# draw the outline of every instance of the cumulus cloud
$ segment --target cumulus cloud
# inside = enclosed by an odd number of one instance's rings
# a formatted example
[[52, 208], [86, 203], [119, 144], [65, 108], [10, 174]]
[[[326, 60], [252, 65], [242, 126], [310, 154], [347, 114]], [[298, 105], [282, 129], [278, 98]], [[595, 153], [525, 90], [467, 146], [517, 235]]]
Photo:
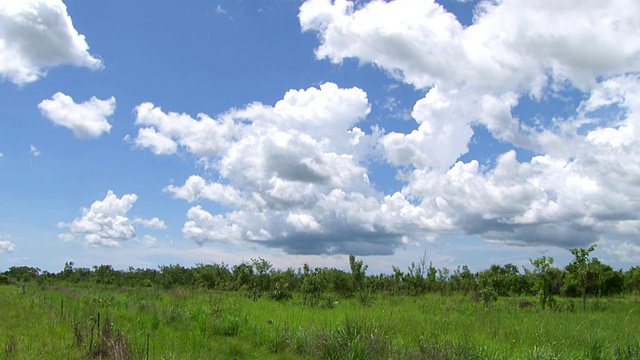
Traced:
[[15, 244], [10, 241], [5, 239], [9, 238], [9, 236], [7, 235], [0, 234], [0, 253], [5, 253], [5, 252], [9, 253], [15, 251]]
[[19, 1], [1, 1], [0, 6], [0, 77], [19, 85], [23, 85], [37, 80], [45, 75], [48, 68], [66, 64], [94, 69], [99, 69], [103, 66], [101, 60], [88, 53], [89, 47], [84, 36], [75, 29], [66, 7], [62, 0], [21, 0]]
[[582, 136], [574, 134], [579, 140], [569, 157], [559, 157], [549, 154], [536, 156], [527, 162], [517, 161], [515, 151], [510, 151], [499, 157], [495, 167], [482, 170], [476, 160], [467, 163], [457, 162], [444, 175], [426, 170], [416, 170], [411, 173], [403, 193], [420, 199], [423, 207], [442, 210], [459, 228], [470, 234], [478, 234], [487, 239], [517, 244], [544, 244], [568, 247], [585, 246], [591, 243], [611, 240], [635, 243], [640, 229], [638, 211], [640, 207], [640, 169], [637, 164], [640, 159], [640, 145], [637, 134], [640, 87], [639, 77], [627, 75], [610, 79], [596, 86], [577, 111], [582, 114], [581, 124], [598, 124], [604, 119], [587, 117], [593, 112], [614, 103], [621, 108], [607, 126], [596, 127]]
[[[316, 130], [302, 132], [280, 118], [273, 118], [273, 108], [256, 104], [222, 115], [228, 117], [242, 115], [241, 120], [216, 120], [214, 124], [231, 124], [227, 132], [236, 134], [223, 149], [208, 159], [227, 184], [209, 181], [198, 175], [190, 176], [183, 185], [169, 185], [164, 190], [190, 202], [208, 200], [234, 209], [226, 214], [212, 214], [199, 205], [189, 209], [183, 235], [199, 244], [210, 242], [251, 242], [282, 249], [293, 254], [339, 253], [390, 254], [395, 248], [438, 236], [457, 229], [482, 236], [488, 240], [516, 244], [543, 244], [572, 247], [599, 241], [603, 234], [631, 240], [638, 230], [639, 186], [640, 171], [634, 160], [640, 156], [640, 146], [635, 135], [640, 81], [636, 76], [622, 76], [602, 82], [576, 110], [580, 118], [574, 121], [581, 124], [600, 123], [588, 116], [615, 102], [625, 116], [617, 120], [612, 126], [595, 128], [583, 135], [574, 134], [580, 143], [568, 158], [540, 154], [527, 162], [518, 161], [514, 150], [501, 154], [492, 168], [482, 168], [476, 159], [468, 162], [458, 161], [444, 172], [437, 171], [424, 152], [431, 144], [405, 152], [404, 156], [425, 156], [424, 165], [406, 173], [403, 191], [386, 195], [377, 191], [368, 181], [366, 158], [377, 153], [372, 143], [385, 144], [388, 138], [373, 131], [367, 135], [343, 125], [343, 133], [324, 134]], [[611, 167], [617, 158], [630, 159], [630, 165]], [[331, 160], [331, 171], [321, 172], [318, 164]], [[366, 115], [368, 106], [362, 106], [362, 112], [353, 114], [355, 119]], [[399, 150], [398, 167], [407, 164]], [[303, 158], [305, 153], [316, 154], [313, 161]], [[442, 130], [437, 130], [434, 136], [441, 136]], [[449, 132], [460, 131], [453, 126]], [[357, 147], [367, 143], [365, 150]]]
[[30, 145], [30, 152], [32, 155], [37, 157], [37, 156], [41, 155], [41, 153], [34, 145]]
[[[367, 247], [386, 252], [402, 243], [402, 237], [391, 224], [375, 224], [384, 218], [382, 211], [384, 195], [377, 192], [369, 182], [366, 164], [374, 150], [378, 129], [372, 129], [368, 134], [356, 126], [371, 110], [366, 94], [359, 88], [342, 89], [330, 82], [315, 88], [288, 91], [274, 106], [254, 103], [240, 109], [233, 109], [215, 118], [202, 114], [195, 119], [186, 114], [166, 113], [151, 103], [137, 106], [137, 124], [175, 143], [175, 151], [184, 151], [207, 161], [209, 167], [220, 175], [220, 181], [207, 180], [197, 175], [190, 176], [183, 185], [169, 185], [164, 189], [176, 197], [191, 202], [207, 200], [234, 210], [225, 214], [211, 214], [200, 205], [190, 208], [183, 230], [184, 236], [200, 244], [207, 242], [256, 242], [268, 246], [281, 247], [292, 253], [360, 252]], [[141, 144], [139, 135], [137, 143], [160, 155], [158, 146]], [[362, 215], [354, 213], [358, 208]]]
[[[320, 40], [315, 56], [338, 64], [348, 57], [375, 65], [399, 80], [425, 91], [425, 97], [416, 103], [412, 113], [418, 128], [406, 134], [393, 132], [382, 135], [379, 142], [389, 163], [405, 170], [403, 195], [418, 203], [420, 208], [443, 219], [442, 223], [489, 240], [518, 244], [548, 244], [569, 247], [614, 239], [625, 244], [636, 244], [639, 175], [637, 163], [640, 147], [637, 121], [640, 61], [640, 31], [636, 19], [640, 6], [637, 2], [620, 0], [607, 2], [501, 1], [482, 1], [477, 5], [472, 25], [464, 26], [437, 2], [416, 0], [374, 1], [362, 4], [344, 0], [307, 0], [301, 6], [299, 16], [302, 30], [315, 32]], [[482, 166], [475, 160], [464, 162], [457, 160], [466, 153], [476, 125], [485, 126], [494, 138], [502, 142], [538, 153], [529, 161], [518, 161], [515, 150], [502, 154], [494, 164]], [[570, 117], [555, 116], [549, 119], [520, 119], [511, 113], [525, 95], [542, 104], [566, 89], [581, 91], [584, 100]], [[612, 253], [634, 248], [617, 244]]]
[[598, 76], [608, 76], [637, 70], [640, 65], [640, 44], [636, 38], [639, 31], [635, 18], [640, 11], [640, 5], [633, 1], [625, 0], [586, 3], [577, 1], [557, 2], [546, 0], [535, 0], [524, 3], [514, 0], [496, 2], [484, 1], [477, 6], [474, 24], [464, 28], [455, 17], [436, 2], [419, 0], [373, 1], [358, 8], [349, 0], [307, 0], [301, 6], [299, 16], [302, 30], [317, 32], [321, 42], [316, 51], [317, 56], [338, 63], [350, 57], [375, 64], [416, 87], [423, 88], [441, 84], [459, 87], [484, 87], [500, 93], [517, 88], [537, 94], [546, 84], [550, 75], [554, 81], [569, 81], [582, 87], [595, 84]]
[[8, 241], [0, 241], [0, 253], [9, 252], [11, 252], [15, 251], [15, 246], [12, 242]]
[[[480, 2], [472, 25], [464, 28], [454, 16], [436, 2], [419, 0], [373, 1], [360, 6], [345, 0], [308, 0], [301, 5], [299, 16], [303, 31], [316, 31], [321, 42], [316, 51], [316, 57], [338, 63], [347, 58], [357, 58], [362, 62], [376, 65], [402, 81], [428, 91], [425, 98], [416, 103], [412, 114], [420, 126], [410, 134], [389, 133], [383, 138], [388, 160], [393, 164], [417, 167], [433, 167], [444, 172], [463, 154], [472, 135], [471, 125], [477, 123], [485, 125], [497, 139], [539, 152], [562, 151], [566, 140], [551, 131], [522, 131], [526, 126], [510, 114], [522, 95], [540, 98], [547, 92], [574, 86], [586, 91], [595, 86], [599, 78], [640, 70], [640, 30], [635, 19], [640, 10], [640, 5], [633, 1], [589, 2], [557, 2], [545, 0], [528, 1], [524, 4], [518, 1]], [[573, 11], [578, 6], [582, 11]]]
[[114, 97], [105, 100], [101, 100], [94, 97], [84, 102], [78, 104], [69, 96], [58, 91], [51, 99], [43, 100], [38, 106], [43, 116], [57, 125], [63, 126], [72, 130], [75, 137], [80, 138], [96, 138], [105, 133], [109, 133], [112, 126], [106, 118], [110, 116], [114, 113], [116, 106], [116, 101]]
[[156, 237], [149, 235], [144, 235], [142, 239], [140, 241], [143, 245], [149, 248], [155, 247], [157, 244], [158, 240]]
[[[316, 57], [338, 63], [349, 57], [378, 67], [396, 79], [425, 92], [424, 97], [416, 102], [411, 113], [416, 128], [406, 133], [388, 132], [381, 128], [362, 129], [358, 126], [371, 110], [366, 93], [358, 88], [345, 89], [329, 82], [316, 88], [289, 91], [273, 106], [255, 102], [213, 117], [166, 112], [154, 104], [144, 103], [136, 107], [136, 123], [140, 128], [134, 143], [157, 154], [188, 153], [206, 164], [213, 177], [191, 176], [181, 185], [168, 185], [165, 191], [190, 202], [202, 201], [189, 210], [182, 234], [200, 245], [209, 242], [252, 243], [278, 248], [293, 254], [348, 253], [363, 254], [390, 254], [398, 247], [432, 239], [457, 229], [490, 241], [518, 245], [544, 244], [568, 248], [600, 242], [609, 254], [633, 253], [638, 245], [640, 198], [640, 29], [636, 20], [640, 5], [633, 1], [588, 2], [520, 1], [479, 2], [472, 25], [462, 26], [455, 16], [433, 1], [413, 0], [354, 2], [343, 0], [307, 0], [299, 9], [301, 29], [318, 34]], [[514, 112], [524, 99], [539, 105], [570, 93], [574, 101], [563, 104], [568, 114], [553, 114], [546, 118], [519, 118]], [[485, 127], [492, 138], [510, 150], [494, 154], [490, 163], [469, 158], [469, 149], [476, 127]], [[397, 171], [404, 187], [396, 193], [382, 193], [368, 179], [376, 162], [386, 162]], [[212, 201], [228, 210], [208, 212], [205, 201]]]
[[121, 247], [121, 242], [137, 238], [135, 225], [139, 224], [146, 227], [157, 229], [162, 229], [166, 228], [165, 222], [157, 218], [147, 219], [149, 220], [138, 218], [130, 219], [127, 214], [131, 209], [137, 200], [137, 194], [126, 194], [119, 198], [110, 189], [103, 200], [97, 200], [88, 208], [83, 208], [81, 217], [75, 219], [70, 223], [59, 223], [58, 227], [70, 229], [67, 233], [60, 234], [59, 238], [66, 241], [78, 240], [87, 244], [96, 246], [113, 247]]
[[183, 186], [179, 186], [169, 185], [163, 190], [173, 193], [175, 197], [192, 202], [202, 199], [213, 201], [224, 205], [235, 206], [247, 205], [247, 201], [243, 199], [243, 196], [234, 187], [217, 183], [207, 183], [206, 180], [199, 176], [193, 175], [188, 178]]
[[135, 218], [133, 221], [134, 224], [139, 224], [145, 227], [153, 229], [166, 229], [167, 227], [164, 221], [156, 217], [149, 219]]
[[190, 208], [187, 214], [188, 221], [185, 223], [182, 231], [185, 237], [192, 240], [201, 245], [206, 242], [228, 242], [235, 243], [242, 239], [241, 230], [239, 226], [230, 222], [224, 215], [213, 215], [205, 210], [200, 205]]

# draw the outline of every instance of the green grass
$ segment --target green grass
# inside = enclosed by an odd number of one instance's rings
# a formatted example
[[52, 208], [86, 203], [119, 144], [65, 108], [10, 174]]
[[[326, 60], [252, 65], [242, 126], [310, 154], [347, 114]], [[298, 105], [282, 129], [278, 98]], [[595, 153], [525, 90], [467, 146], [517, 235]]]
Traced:
[[332, 298], [316, 307], [304, 306], [301, 298], [278, 302], [261, 297], [256, 302], [240, 293], [203, 291], [184, 289], [165, 291], [153, 289], [40, 289], [33, 284], [27, 286], [26, 294], [12, 286], [0, 286], [0, 359], [76, 359], [97, 358], [158, 359], [483, 359], [640, 359], [640, 323], [638, 319], [638, 298], [590, 299], [587, 311], [571, 305], [571, 300], [559, 299], [558, 310], [518, 309], [518, 298], [502, 298], [488, 308], [463, 295], [406, 297], [376, 295], [365, 307], [358, 298], [346, 299]]

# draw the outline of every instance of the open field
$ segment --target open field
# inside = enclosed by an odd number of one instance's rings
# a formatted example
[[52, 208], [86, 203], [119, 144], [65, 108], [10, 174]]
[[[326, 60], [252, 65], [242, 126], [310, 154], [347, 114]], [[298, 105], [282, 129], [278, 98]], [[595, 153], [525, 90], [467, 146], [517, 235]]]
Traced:
[[242, 292], [226, 292], [184, 289], [165, 290], [137, 288], [116, 289], [52, 287], [44, 290], [35, 284], [28, 284], [24, 290], [14, 286], [0, 286], [0, 331], [1, 359], [72, 359], [97, 358], [170, 359], [442, 359], [640, 359], [640, 299], [636, 297], [591, 299], [585, 312], [574, 299], [559, 299], [557, 310], [542, 310], [538, 307], [518, 308], [519, 298], [501, 298], [486, 308], [482, 302], [474, 302], [469, 296], [428, 294], [414, 297], [374, 294], [365, 302], [357, 298], [346, 299], [325, 295], [315, 307], [306, 306], [299, 296], [281, 302], [261, 297], [254, 300]]

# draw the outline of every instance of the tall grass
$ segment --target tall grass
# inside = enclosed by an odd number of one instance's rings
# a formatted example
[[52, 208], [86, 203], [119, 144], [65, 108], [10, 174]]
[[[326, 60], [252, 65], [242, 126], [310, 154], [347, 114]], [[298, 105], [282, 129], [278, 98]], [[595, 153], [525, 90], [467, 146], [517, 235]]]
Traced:
[[273, 301], [263, 296], [255, 301], [239, 293], [183, 289], [168, 291], [153, 289], [42, 289], [29, 285], [24, 295], [16, 287], [0, 286], [0, 359], [81, 359], [92, 358], [117, 359], [442, 359], [640, 359], [640, 324], [637, 320], [637, 300], [617, 298], [596, 300], [586, 311], [562, 304], [571, 302], [562, 298], [555, 310], [544, 310], [534, 307], [519, 309], [517, 298], [502, 298], [487, 308], [465, 296], [428, 295], [417, 297], [380, 296], [365, 302], [357, 297], [346, 299], [328, 296], [327, 306], [308, 307], [300, 296], [284, 301]]

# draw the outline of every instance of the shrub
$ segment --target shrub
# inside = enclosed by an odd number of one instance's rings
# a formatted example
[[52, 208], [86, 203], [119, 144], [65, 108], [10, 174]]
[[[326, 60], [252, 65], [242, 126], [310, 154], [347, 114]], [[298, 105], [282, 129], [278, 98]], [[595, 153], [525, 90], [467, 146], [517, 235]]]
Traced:
[[288, 289], [288, 284], [285, 284], [282, 288], [279, 283], [276, 283], [275, 288], [268, 296], [269, 298], [277, 301], [281, 301], [285, 300], [292, 299], [292, 295], [290, 291]]
[[8, 285], [10, 284], [10, 280], [9, 277], [3, 274], [0, 274], [0, 285]]

